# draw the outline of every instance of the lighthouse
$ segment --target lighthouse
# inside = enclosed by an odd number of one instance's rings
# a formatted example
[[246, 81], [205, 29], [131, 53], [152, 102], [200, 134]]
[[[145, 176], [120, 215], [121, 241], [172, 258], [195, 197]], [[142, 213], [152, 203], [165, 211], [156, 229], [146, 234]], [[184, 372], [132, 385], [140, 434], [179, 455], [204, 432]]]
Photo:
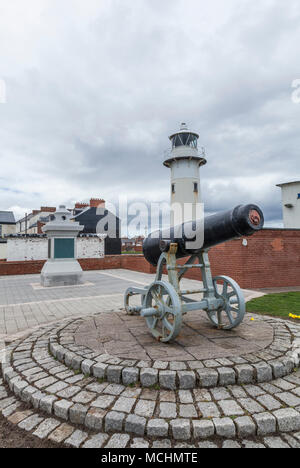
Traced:
[[207, 163], [203, 153], [200, 155], [198, 149], [198, 143], [199, 135], [189, 130], [186, 123], [182, 123], [179, 131], [169, 137], [172, 147], [168, 157], [164, 162], [165, 166], [171, 169], [171, 209], [171, 227], [184, 221], [190, 221], [195, 220], [197, 213], [196, 208], [201, 202], [200, 171], [200, 167]]

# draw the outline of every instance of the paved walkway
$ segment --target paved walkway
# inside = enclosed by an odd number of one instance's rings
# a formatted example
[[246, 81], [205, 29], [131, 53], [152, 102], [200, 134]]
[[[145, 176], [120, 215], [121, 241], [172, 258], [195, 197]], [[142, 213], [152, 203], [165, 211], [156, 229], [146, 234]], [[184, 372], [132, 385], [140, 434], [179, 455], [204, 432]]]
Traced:
[[[49, 288], [40, 288], [39, 283], [39, 275], [17, 276], [0, 276], [0, 341], [10, 335], [14, 335], [32, 328], [71, 317], [80, 317], [113, 310], [117, 311], [123, 308], [123, 295], [127, 288], [133, 285], [140, 286], [146, 286], [154, 280], [155, 275], [151, 275], [127, 270], [108, 270], [100, 271], [84, 272], [85, 285], [80, 286]], [[199, 288], [199, 282], [192, 280], [184, 279], [182, 283], [184, 288]], [[245, 295], [248, 299], [260, 294], [252, 291], [245, 291]]]
[[[118, 321], [125, 316], [122, 312], [124, 291], [130, 286], [147, 286], [153, 281], [154, 275], [123, 270], [85, 272], [85, 284], [76, 287], [40, 288], [39, 275], [0, 277], [0, 341], [14, 341], [6, 348], [0, 381], [0, 411], [11, 423], [43, 440], [48, 440], [74, 447], [137, 447], [170, 447], [231, 448], [300, 447], [300, 372], [295, 369], [299, 366], [300, 327], [292, 322], [256, 316], [251, 325], [249, 317], [237, 332], [240, 336], [229, 337], [221, 346], [233, 355], [231, 339], [243, 341], [242, 356], [219, 357], [217, 350], [200, 362], [189, 352], [188, 361], [162, 359], [160, 354], [155, 358], [148, 353], [156, 352], [161, 343], [155, 343], [149, 352], [143, 326], [137, 323], [140, 333], [138, 342], [147, 352], [147, 361], [138, 353], [132, 358], [114, 355], [114, 345], [111, 350], [112, 356], [107, 353], [107, 338], [111, 339], [111, 327], [107, 321], [109, 317]], [[215, 335], [224, 332], [215, 330], [213, 340], [211, 330], [191, 313], [185, 326], [193, 329], [193, 320], [197, 321], [197, 333], [192, 330], [195, 346], [199, 346], [199, 338], [208, 342], [225, 339]], [[94, 323], [94, 342], [80, 342], [86, 330], [89, 336]], [[199, 282], [184, 279], [183, 289], [199, 288]], [[139, 318], [126, 316], [128, 330]], [[244, 291], [247, 300], [262, 294], [251, 291]], [[256, 348], [261, 338], [263, 350], [248, 348], [255, 342]], [[177, 341], [181, 352], [186, 351], [184, 342]], [[97, 324], [107, 324], [106, 334]], [[25, 335], [15, 342], [16, 334]], [[273, 328], [272, 339], [269, 332]]]

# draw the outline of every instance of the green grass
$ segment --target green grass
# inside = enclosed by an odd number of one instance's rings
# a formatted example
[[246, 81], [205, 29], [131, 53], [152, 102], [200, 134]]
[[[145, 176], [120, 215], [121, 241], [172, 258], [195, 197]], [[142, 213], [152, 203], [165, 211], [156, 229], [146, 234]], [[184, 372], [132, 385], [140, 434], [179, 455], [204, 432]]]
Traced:
[[289, 318], [289, 314], [300, 316], [300, 292], [287, 292], [285, 293], [272, 294], [257, 298], [252, 300], [247, 303], [247, 312], [251, 312], [260, 314], [265, 315], [275, 316], [283, 318]]

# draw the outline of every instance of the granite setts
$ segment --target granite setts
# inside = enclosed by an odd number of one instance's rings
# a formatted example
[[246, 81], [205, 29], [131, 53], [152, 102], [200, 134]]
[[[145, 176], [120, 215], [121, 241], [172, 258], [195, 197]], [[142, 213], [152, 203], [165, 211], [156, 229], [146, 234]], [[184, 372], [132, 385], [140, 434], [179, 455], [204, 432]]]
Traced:
[[[5, 418], [20, 413], [19, 406], [24, 403], [28, 409], [20, 415], [14, 417], [24, 430], [35, 431], [42, 437], [49, 432], [45, 437], [55, 434], [50, 440], [58, 440], [59, 426], [63, 424], [64, 434], [71, 432], [66, 426], [73, 427], [73, 432], [66, 439], [67, 445], [82, 446], [85, 442], [91, 445], [89, 431], [98, 431], [99, 439], [104, 444], [117, 433], [128, 435], [127, 444], [138, 444], [136, 438], [144, 439], [144, 443], [155, 443], [152, 439], [166, 438], [173, 441], [192, 441], [197, 445], [201, 439], [208, 439], [217, 435], [226, 439], [238, 437], [267, 437], [273, 434], [284, 434], [300, 430], [300, 372], [295, 370], [299, 354], [293, 343], [300, 339], [300, 327], [292, 323], [271, 319], [275, 330], [274, 345], [278, 351], [280, 338], [281, 354], [284, 348], [286, 352], [270, 362], [264, 361], [252, 362], [243, 355], [242, 362], [218, 367], [205, 367], [205, 363], [211, 365], [216, 363], [204, 361], [201, 369], [171, 370], [171, 362], [166, 369], [157, 362], [153, 362], [151, 367], [143, 367], [139, 361], [131, 362], [106, 355], [100, 356], [88, 349], [80, 349], [81, 355], [75, 353], [72, 336], [79, 323], [71, 321], [55, 326], [43, 327], [28, 337], [9, 346], [2, 367], [3, 378], [15, 396], [8, 395], [6, 387], [0, 384], [0, 408]], [[149, 385], [141, 386], [137, 376], [141, 377]], [[221, 376], [231, 378], [229, 385], [223, 380], [221, 385]], [[268, 349], [266, 354], [274, 353], [274, 349]], [[236, 377], [234, 384], [232, 377], [232, 370]], [[104, 380], [108, 375], [112, 381]]]
[[299, 365], [300, 349], [300, 338], [299, 329], [288, 322], [281, 320], [256, 316], [256, 320], [265, 321], [274, 328], [274, 339], [271, 345], [259, 352], [223, 359], [218, 359], [171, 362], [164, 362], [156, 360], [148, 361], [129, 360], [106, 354], [98, 354], [92, 349], [76, 345], [74, 338], [75, 332], [85, 320], [79, 320], [72, 322], [49, 338], [49, 349], [52, 355], [62, 363], [75, 370], [81, 370], [84, 374], [105, 380], [112, 383], [121, 383], [125, 385], [139, 384], [145, 387], [152, 387], [158, 385], [162, 388], [170, 390], [178, 389], [209, 388], [238, 384], [248, 384], [269, 382], [274, 379], [283, 377], [291, 373]]

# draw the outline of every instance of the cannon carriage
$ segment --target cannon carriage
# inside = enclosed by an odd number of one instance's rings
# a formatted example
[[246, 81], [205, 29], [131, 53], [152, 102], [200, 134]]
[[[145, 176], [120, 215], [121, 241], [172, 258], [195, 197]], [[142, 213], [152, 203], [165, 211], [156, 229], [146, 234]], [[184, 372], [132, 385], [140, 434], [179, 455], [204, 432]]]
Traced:
[[[175, 236], [179, 229], [174, 228], [169, 231], [161, 231], [158, 235], [150, 236], [144, 241], [143, 248], [144, 255], [147, 261], [157, 268], [154, 282], [145, 288], [131, 287], [126, 291], [124, 300], [126, 313], [130, 315], [139, 314], [145, 318], [148, 328], [157, 341], [168, 343], [176, 339], [181, 330], [183, 317], [187, 313], [191, 311], [204, 311], [214, 326], [220, 329], [230, 330], [241, 324], [245, 315], [245, 301], [242, 291], [237, 283], [232, 279], [226, 276], [212, 277], [208, 252], [210, 248], [216, 245], [236, 238], [247, 237], [262, 229], [264, 224], [263, 213], [257, 205], [236, 206], [233, 210], [206, 217], [204, 221], [204, 242], [201, 248], [197, 250], [187, 248], [190, 239], [184, 234], [180, 237]], [[201, 269], [202, 284], [199, 289], [191, 290], [185, 290], [181, 288], [181, 281], [190, 269]], [[130, 306], [130, 299], [135, 296], [141, 296], [141, 305]], [[168, 276], [168, 281], [163, 280], [164, 267]], [[188, 258], [185, 264], [178, 263], [178, 259]], [[193, 296], [202, 294], [202, 300], [196, 300]], [[181, 232], [185, 232], [183, 224]]]

